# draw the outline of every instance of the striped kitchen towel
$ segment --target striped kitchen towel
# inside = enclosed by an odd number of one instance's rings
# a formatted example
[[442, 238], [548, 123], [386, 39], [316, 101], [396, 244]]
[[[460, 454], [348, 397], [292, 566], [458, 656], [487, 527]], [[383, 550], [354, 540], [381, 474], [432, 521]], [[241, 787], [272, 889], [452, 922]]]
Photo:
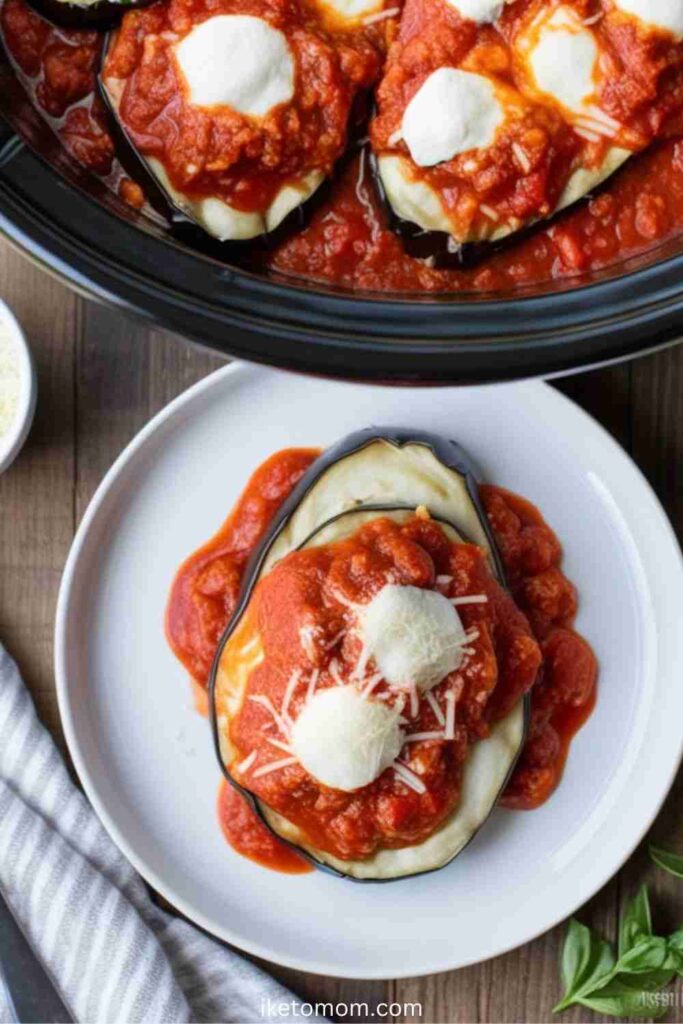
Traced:
[[[251, 963], [151, 902], [146, 886], [107, 835], [82, 792], [74, 785], [50, 736], [38, 720], [35, 708], [13, 661], [0, 644], [0, 887], [44, 964], [49, 967], [74, 1018], [82, 1022], [166, 1022], [209, 1021], [248, 1024], [275, 1019], [293, 1021], [321, 1021], [301, 1007], [291, 993]], [[12, 1019], [0, 985], [0, 1022]]]

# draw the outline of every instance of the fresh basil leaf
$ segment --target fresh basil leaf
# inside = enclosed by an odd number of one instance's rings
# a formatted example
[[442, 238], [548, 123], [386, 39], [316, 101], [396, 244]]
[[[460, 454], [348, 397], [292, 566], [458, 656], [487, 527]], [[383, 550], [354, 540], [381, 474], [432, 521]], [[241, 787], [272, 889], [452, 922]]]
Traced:
[[569, 923], [562, 954], [561, 969], [565, 990], [563, 997], [552, 1012], [559, 1012], [578, 1000], [580, 996], [593, 990], [602, 982], [607, 980], [615, 964], [615, 958], [611, 945], [586, 926], [573, 919]]
[[655, 963], [668, 954], [657, 941], [654, 947], [651, 940], [641, 944], [638, 952], [640, 959], [636, 957], [634, 949], [631, 959], [632, 966], [640, 964], [641, 970], [636, 974], [630, 974], [626, 971], [619, 972], [624, 961], [618, 962], [609, 981], [581, 998], [581, 1004], [596, 1012], [616, 1017], [660, 1017], [669, 1009], [669, 1002], [665, 996], [658, 995], [659, 991], [667, 986], [674, 976], [672, 969], [657, 968], [647, 971], [645, 965], [648, 960]]
[[677, 877], [683, 879], [683, 855], [679, 855], [665, 850], [661, 848], [650, 845], [649, 850], [651, 858], [658, 866]]
[[622, 977], [614, 980], [598, 991], [582, 997], [579, 1001], [582, 1005], [600, 1014], [619, 1017], [656, 1019], [664, 1015], [670, 1007], [665, 994], [660, 991], [668, 982], [673, 975], [660, 972], [661, 976], [655, 984], [654, 980], [646, 987], [641, 979], [631, 979]]
[[614, 975], [623, 974], [633, 974], [637, 975], [662, 969], [666, 964], [669, 953], [669, 947], [666, 939], [654, 936], [650, 936], [641, 940], [618, 959], [613, 972]]
[[668, 937], [667, 943], [669, 954], [667, 965], [672, 967], [679, 975], [683, 976], [683, 928], [681, 928]]
[[621, 919], [619, 931], [618, 954], [620, 958], [644, 938], [652, 936], [652, 923], [647, 886], [643, 885], [625, 911]]

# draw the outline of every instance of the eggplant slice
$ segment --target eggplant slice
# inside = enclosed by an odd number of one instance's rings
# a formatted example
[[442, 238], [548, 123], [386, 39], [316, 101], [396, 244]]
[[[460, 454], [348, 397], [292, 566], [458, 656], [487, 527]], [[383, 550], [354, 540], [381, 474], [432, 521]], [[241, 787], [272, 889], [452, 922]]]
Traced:
[[58, 27], [75, 29], [106, 28], [115, 25], [128, 10], [151, 5], [155, 0], [80, 0], [28, 0], [31, 7], [39, 14]]
[[179, 192], [172, 183], [161, 161], [143, 156], [134, 145], [120, 116], [120, 106], [124, 84], [120, 79], [108, 78], [106, 74], [107, 57], [115, 38], [115, 32], [110, 32], [104, 42], [99, 79], [100, 93], [116, 128], [116, 135], [128, 148], [131, 161], [140, 167], [147, 182], [146, 188], [157, 201], [152, 203], [174, 224], [191, 224], [219, 242], [242, 242], [272, 233], [307, 202], [324, 182], [326, 176], [320, 171], [314, 170], [307, 173], [301, 180], [284, 185], [266, 210], [247, 212], [230, 206], [218, 197], [192, 197]]
[[225, 778], [243, 794], [270, 829], [319, 868], [356, 881], [388, 881], [437, 870], [453, 860], [485, 823], [510, 777], [525, 740], [528, 721], [529, 697], [524, 697], [507, 717], [495, 724], [489, 737], [472, 746], [465, 769], [461, 801], [454, 812], [426, 841], [398, 849], [384, 849], [364, 860], [342, 860], [310, 845], [298, 827], [265, 804], [234, 779], [229, 771], [237, 753], [229, 743], [229, 720], [242, 706], [250, 673], [264, 656], [247, 610], [255, 585], [276, 563], [292, 550], [332, 543], [352, 534], [364, 523], [383, 515], [402, 523], [422, 504], [453, 541], [477, 543], [487, 551], [492, 574], [505, 586], [502, 563], [478, 495], [476, 476], [472, 462], [458, 444], [425, 432], [386, 428], [355, 432], [323, 454], [307, 472], [284, 505], [248, 567], [238, 607], [222, 639], [215, 658], [210, 683], [210, 710], [216, 752]]

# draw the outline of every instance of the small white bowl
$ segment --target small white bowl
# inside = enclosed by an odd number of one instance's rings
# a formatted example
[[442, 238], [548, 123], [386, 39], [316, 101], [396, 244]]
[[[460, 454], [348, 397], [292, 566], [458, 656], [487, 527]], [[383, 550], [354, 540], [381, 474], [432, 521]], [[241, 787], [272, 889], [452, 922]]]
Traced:
[[37, 380], [32, 357], [24, 333], [14, 315], [5, 302], [0, 299], [0, 320], [9, 327], [16, 346], [17, 357], [19, 362], [20, 390], [15, 418], [6, 434], [0, 438], [0, 473], [4, 472], [11, 465], [23, 446], [29, 432], [34, 416], [37, 394]]

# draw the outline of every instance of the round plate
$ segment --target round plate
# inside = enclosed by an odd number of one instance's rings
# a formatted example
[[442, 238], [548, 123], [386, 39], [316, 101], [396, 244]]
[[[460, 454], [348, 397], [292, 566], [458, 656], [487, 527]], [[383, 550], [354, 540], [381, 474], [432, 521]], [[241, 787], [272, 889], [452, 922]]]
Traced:
[[[411, 976], [460, 967], [514, 948], [562, 920], [604, 884], [635, 847], [663, 802], [680, 760], [683, 728], [679, 705], [683, 639], [676, 613], [683, 603], [683, 569], [679, 548], [665, 515], [641, 473], [602, 428], [561, 395], [542, 383], [438, 390], [394, 389], [312, 380], [235, 364], [204, 380], [168, 406], [131, 443], [105, 478], [80, 526], [63, 578], [56, 624], [56, 676], [62, 719], [74, 763], [92, 803], [117, 844], [152, 886], [196, 923], [240, 948], [279, 963], [327, 975], [368, 978]], [[215, 807], [220, 775], [206, 721], [194, 712], [185, 672], [168, 650], [162, 629], [168, 588], [179, 563], [218, 528], [254, 468], [271, 452], [285, 446], [327, 445], [353, 430], [369, 425], [413, 426], [443, 433], [466, 446], [488, 479], [518, 491], [538, 504], [564, 543], [566, 572], [578, 587], [581, 601], [578, 627], [594, 646], [601, 665], [598, 706], [573, 745], [562, 784], [546, 806], [529, 814], [499, 810], [463, 854], [439, 873], [384, 885], [359, 885], [318, 872], [296, 877], [269, 872], [232, 852], [221, 835]]]

